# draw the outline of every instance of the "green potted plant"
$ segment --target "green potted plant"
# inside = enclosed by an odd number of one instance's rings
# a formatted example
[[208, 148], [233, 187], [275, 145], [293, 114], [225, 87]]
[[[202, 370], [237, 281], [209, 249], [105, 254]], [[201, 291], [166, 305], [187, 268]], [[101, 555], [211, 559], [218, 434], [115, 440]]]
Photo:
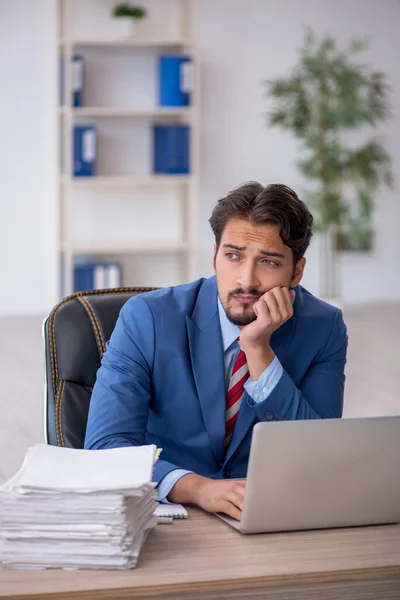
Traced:
[[137, 22], [143, 19], [147, 13], [146, 9], [140, 6], [135, 6], [128, 3], [122, 3], [115, 6], [113, 10], [113, 16], [119, 23], [121, 37], [128, 38], [135, 35]]
[[339, 258], [341, 250], [353, 250], [364, 251], [371, 249], [373, 238], [372, 215], [379, 188], [392, 185], [391, 159], [381, 140], [372, 134], [373, 130], [389, 117], [389, 88], [386, 75], [373, 69], [358, 60], [358, 56], [366, 47], [366, 42], [353, 39], [344, 50], [338, 48], [334, 40], [328, 36], [319, 41], [309, 29], [297, 62], [288, 78], [280, 78], [267, 82], [267, 96], [273, 100], [274, 106], [268, 117], [269, 124], [289, 131], [300, 141], [303, 155], [297, 164], [309, 185], [305, 195], [311, 206], [324, 248], [320, 260], [321, 296], [332, 299], [340, 298]]

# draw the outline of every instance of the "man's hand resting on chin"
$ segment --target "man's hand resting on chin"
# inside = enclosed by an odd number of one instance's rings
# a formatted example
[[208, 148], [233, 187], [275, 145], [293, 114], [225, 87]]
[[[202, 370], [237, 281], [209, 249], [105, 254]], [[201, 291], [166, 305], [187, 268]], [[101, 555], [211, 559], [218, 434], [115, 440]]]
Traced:
[[295, 290], [290, 290], [286, 287], [275, 287], [262, 295], [252, 308], [257, 317], [253, 322], [243, 327], [240, 334], [240, 343], [245, 353], [252, 381], [256, 381], [264, 371], [274, 360], [275, 355], [270, 345], [270, 339], [272, 334], [288, 320], [293, 316], [293, 304], [295, 296]]
[[168, 500], [176, 503], [191, 504], [195, 504], [207, 512], [222, 512], [240, 521], [243, 505], [245, 485], [245, 480], [217, 480], [211, 479], [194, 474], [187, 474], [177, 481], [168, 496]]

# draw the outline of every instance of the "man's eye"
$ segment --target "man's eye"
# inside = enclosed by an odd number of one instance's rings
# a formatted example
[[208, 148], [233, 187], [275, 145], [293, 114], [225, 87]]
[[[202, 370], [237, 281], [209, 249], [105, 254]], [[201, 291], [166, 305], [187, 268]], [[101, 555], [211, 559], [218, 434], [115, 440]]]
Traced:
[[262, 262], [267, 264], [271, 266], [278, 267], [279, 265], [280, 264], [270, 259], [264, 259]]
[[236, 253], [234, 253], [231, 252], [226, 254], [227, 258], [231, 259], [235, 259], [239, 257], [238, 256]]

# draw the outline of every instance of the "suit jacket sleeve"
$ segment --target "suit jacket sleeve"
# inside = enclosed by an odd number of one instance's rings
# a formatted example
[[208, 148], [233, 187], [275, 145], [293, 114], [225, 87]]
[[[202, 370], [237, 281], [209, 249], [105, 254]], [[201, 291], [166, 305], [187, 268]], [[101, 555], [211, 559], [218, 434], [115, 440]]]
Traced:
[[[98, 372], [91, 399], [85, 441], [85, 449], [102, 449], [145, 444], [145, 438], [151, 399], [151, 375], [154, 361], [155, 335], [153, 315], [145, 299], [138, 296], [128, 301], [122, 309]], [[153, 478], [157, 483], [169, 472], [180, 467], [159, 459], [155, 466]]]
[[253, 405], [259, 420], [298, 420], [328, 418], [338, 418], [342, 417], [345, 376], [344, 371], [346, 362], [347, 342], [347, 334], [341, 311], [339, 309], [335, 315], [329, 337], [325, 346], [318, 354], [298, 388], [284, 369], [281, 379], [265, 401]]

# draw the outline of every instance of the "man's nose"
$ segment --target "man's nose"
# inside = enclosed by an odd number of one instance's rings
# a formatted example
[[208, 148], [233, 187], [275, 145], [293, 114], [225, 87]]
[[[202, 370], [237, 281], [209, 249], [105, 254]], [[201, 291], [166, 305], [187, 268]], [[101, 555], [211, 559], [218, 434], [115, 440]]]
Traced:
[[255, 266], [249, 263], [243, 265], [239, 278], [237, 282], [239, 286], [247, 290], [251, 288], [258, 288], [260, 283], [257, 275], [257, 271]]

